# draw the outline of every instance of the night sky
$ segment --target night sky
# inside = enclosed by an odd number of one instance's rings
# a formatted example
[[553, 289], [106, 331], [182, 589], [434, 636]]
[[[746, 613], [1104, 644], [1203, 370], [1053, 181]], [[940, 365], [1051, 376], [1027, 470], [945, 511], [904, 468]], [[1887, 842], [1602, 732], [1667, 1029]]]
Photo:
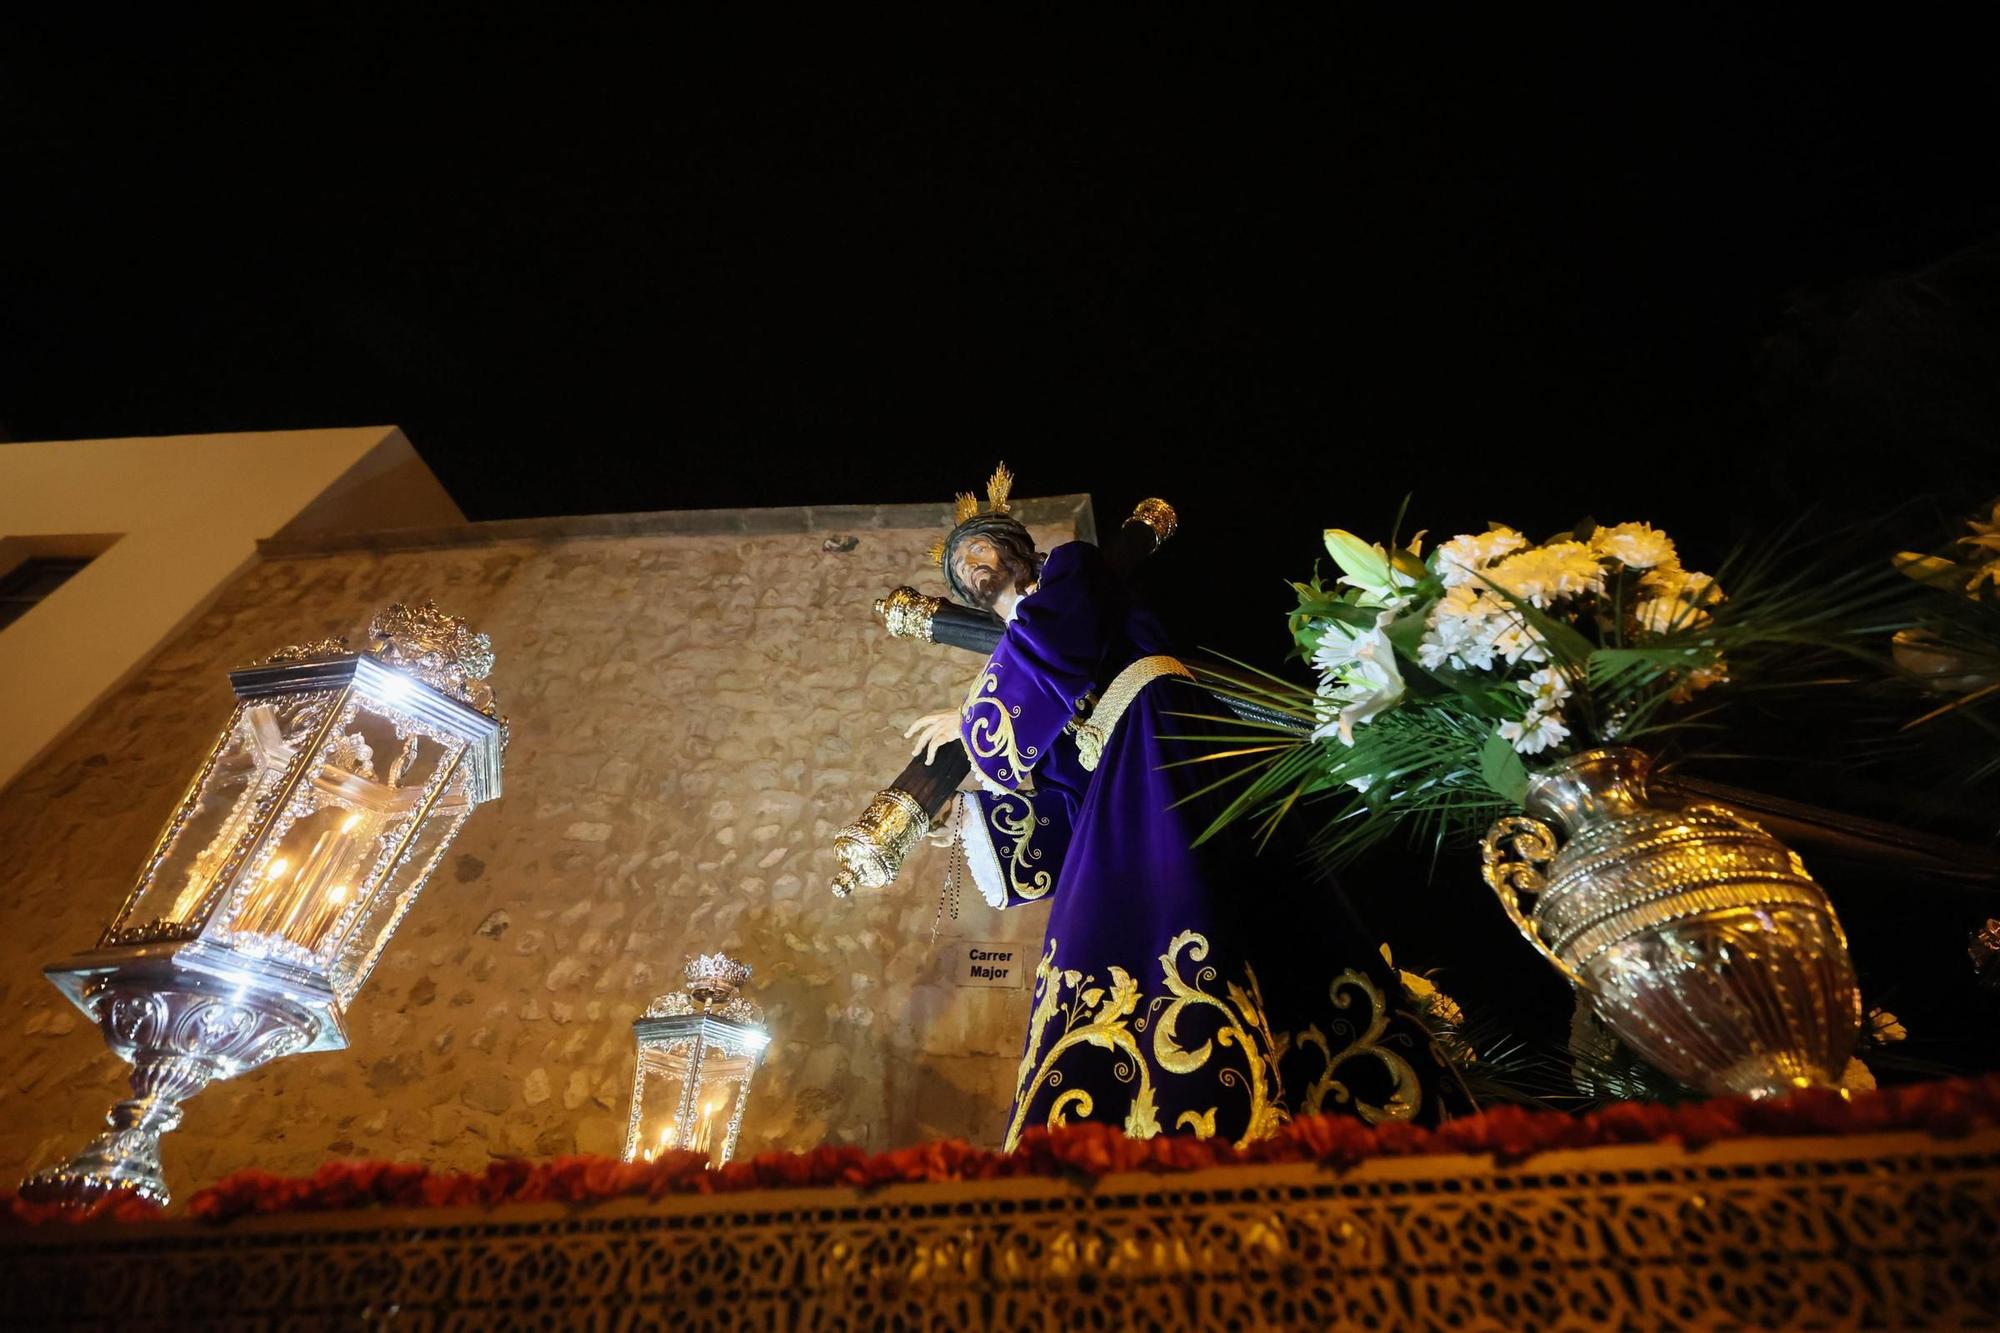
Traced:
[[[1896, 541], [1935, 544], [1942, 520], [2000, 489], [2000, 188], [1990, 44], [1932, 9], [1873, 10], [1900, 25], [1835, 27], [1828, 11], [1526, 20], [1508, 13], [1355, 14], [1284, 29], [1212, 6], [1204, 23], [1155, 28], [1150, 7], [1103, 26], [927, 26], [802, 28], [763, 12], [732, 33], [674, 24], [622, 28], [555, 9], [546, 25], [365, 23], [350, 15], [280, 32], [177, 13], [0, 34], [0, 441], [399, 423], [472, 518], [725, 506], [944, 500], [1006, 458], [1027, 494], [1090, 491], [1106, 524], [1147, 493], [1177, 501], [1186, 529], [1150, 572], [1184, 638], [1272, 662], [1284, 651], [1285, 578], [1309, 574], [1328, 524], [1382, 535], [1407, 494], [1413, 527], [1448, 535], [1498, 517], [1543, 536], [1584, 516], [1651, 519], [1679, 537], [1690, 565], [1713, 564], [1731, 541], [1809, 512], [1820, 529], [1936, 498], [1896, 517]], [[1509, 988], [1525, 954], [1494, 935], [1486, 890], [1454, 871], [1455, 898], [1404, 898], [1418, 916], [1465, 913], [1462, 968], [1487, 955]]]
[[2000, 193], [1990, 75], [1970, 30], [1827, 28], [1739, 14], [1648, 25], [1437, 13], [1280, 28], [1212, 14], [1210, 26], [799, 30], [769, 19], [731, 34], [685, 26], [317, 24], [278, 32], [180, 16], [16, 32], [0, 45], [5, 201], [0, 210], [0, 437], [21, 440], [397, 422], [473, 518], [712, 506], [945, 499], [1006, 457], [1029, 493], [1092, 491], [1107, 521], [1149, 492], [1178, 501], [1188, 530], [1165, 573], [1202, 582], [1186, 633], [1242, 652], [1276, 652], [1283, 577], [1307, 574], [1327, 524], [1379, 532], [1410, 493], [1412, 525], [1446, 533], [1500, 518], [1547, 532], [1583, 516], [1652, 518], [1710, 562], [1733, 535], [1815, 503], [1840, 512], [1935, 488], [1925, 455], [1956, 480], [1992, 456], [2000, 362]]

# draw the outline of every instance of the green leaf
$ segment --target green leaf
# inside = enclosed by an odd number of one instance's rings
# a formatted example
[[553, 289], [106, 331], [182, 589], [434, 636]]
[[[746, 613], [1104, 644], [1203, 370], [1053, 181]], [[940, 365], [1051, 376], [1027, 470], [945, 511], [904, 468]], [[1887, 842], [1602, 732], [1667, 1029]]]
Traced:
[[1613, 691], [1642, 689], [1663, 677], [1702, 665], [1705, 655], [1692, 645], [1653, 646], [1629, 648], [1598, 648], [1586, 657], [1586, 677], [1593, 689]]
[[1343, 602], [1332, 602], [1315, 609], [1314, 614], [1318, 616], [1361, 628], [1371, 628], [1380, 611]]
[[1480, 754], [1480, 770], [1482, 778], [1490, 788], [1511, 803], [1518, 805], [1524, 802], [1527, 790], [1528, 776], [1525, 767], [1511, 744], [1496, 732], [1487, 741]]
[[1427, 629], [1424, 615], [1406, 614], [1392, 621], [1385, 629], [1386, 636], [1399, 655], [1414, 661], [1417, 656], [1417, 649]]

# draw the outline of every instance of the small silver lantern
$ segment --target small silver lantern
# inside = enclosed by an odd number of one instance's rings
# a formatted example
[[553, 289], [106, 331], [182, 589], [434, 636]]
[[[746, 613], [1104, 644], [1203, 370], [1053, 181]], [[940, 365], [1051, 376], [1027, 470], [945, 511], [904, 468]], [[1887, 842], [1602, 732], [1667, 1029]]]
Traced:
[[345, 1047], [344, 1014], [472, 808], [499, 795], [505, 726], [483, 681], [494, 663], [489, 640], [429, 603], [417, 610], [394, 604], [373, 619], [366, 653], [335, 639], [294, 647], [229, 675], [238, 704], [159, 837], [129, 897], [94, 949], [46, 970], [49, 977], [101, 1030], [110, 1048], [133, 1064], [131, 1097], [108, 1114], [110, 1128], [70, 1162], [24, 1182], [27, 1196], [79, 1203], [121, 1186], [162, 1204], [169, 1198], [159, 1161], [159, 1138], [181, 1120], [181, 1102], [215, 1079], [233, 1077], [283, 1055]]
[[735, 1149], [753, 1075], [769, 1040], [759, 1007], [736, 993], [752, 969], [719, 953], [697, 957], [684, 967], [685, 987], [656, 999], [633, 1025], [637, 1044], [637, 1059], [624, 1161], [650, 1160], [667, 1150], [691, 1150], [706, 1154], [712, 1167], [727, 1162]]

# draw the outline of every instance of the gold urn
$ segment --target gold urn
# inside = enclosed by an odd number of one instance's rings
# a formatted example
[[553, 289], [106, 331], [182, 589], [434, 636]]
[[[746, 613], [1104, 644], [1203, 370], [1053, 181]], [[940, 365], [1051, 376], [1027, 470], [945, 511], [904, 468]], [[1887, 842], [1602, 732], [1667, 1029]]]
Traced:
[[[1749, 819], [1718, 804], [1666, 810], [1647, 796], [1648, 757], [1634, 749], [1610, 748], [1579, 754], [1531, 780], [1523, 816], [1498, 820], [1482, 841], [1484, 875], [1522, 935], [1587, 995], [1600, 1018], [1633, 1051], [1669, 1076], [1711, 1094], [1778, 1095], [1799, 1087], [1836, 1087], [1857, 1040], [1862, 1008], [1844, 933], [1828, 900], [1795, 854]], [[1531, 910], [1523, 910], [1522, 894], [1536, 897]]]

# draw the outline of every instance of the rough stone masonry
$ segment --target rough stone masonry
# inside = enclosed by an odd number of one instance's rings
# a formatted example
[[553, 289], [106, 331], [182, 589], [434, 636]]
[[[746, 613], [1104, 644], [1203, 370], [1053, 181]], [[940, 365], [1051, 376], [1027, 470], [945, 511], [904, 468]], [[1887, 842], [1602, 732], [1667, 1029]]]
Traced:
[[[348, 1050], [288, 1058], [201, 1092], [165, 1144], [165, 1167], [179, 1197], [243, 1166], [294, 1174], [349, 1154], [476, 1170], [495, 1156], [619, 1150], [634, 1067], [630, 1022], [656, 994], [676, 987], [685, 956], [720, 949], [748, 963], [773, 1036], [746, 1118], [740, 1153], [838, 1143], [880, 1149], [944, 1135], [997, 1144], [1008, 1107], [1030, 998], [1027, 989], [962, 986], [952, 976], [968, 939], [1035, 953], [1045, 911], [992, 912], [973, 894], [931, 943], [944, 852], [922, 847], [891, 891], [838, 901], [828, 891], [830, 838], [908, 758], [900, 730], [914, 715], [956, 705], [979, 663], [964, 653], [888, 638], [871, 617], [871, 601], [901, 582], [938, 590], [922, 561], [933, 517], [912, 507], [872, 511], [765, 511], [482, 524], [417, 538], [384, 534], [313, 550], [276, 547], [41, 763], [0, 794], [0, 1169], [14, 1179], [80, 1148], [124, 1089], [126, 1068], [41, 974], [41, 967], [94, 943], [231, 705], [225, 673], [291, 643], [359, 631], [384, 603], [430, 599], [491, 635], [499, 661], [492, 681], [513, 726], [501, 800], [476, 812], [351, 1010]], [[1037, 539], [1050, 544], [1090, 528], [1085, 505], [1032, 501]]]

